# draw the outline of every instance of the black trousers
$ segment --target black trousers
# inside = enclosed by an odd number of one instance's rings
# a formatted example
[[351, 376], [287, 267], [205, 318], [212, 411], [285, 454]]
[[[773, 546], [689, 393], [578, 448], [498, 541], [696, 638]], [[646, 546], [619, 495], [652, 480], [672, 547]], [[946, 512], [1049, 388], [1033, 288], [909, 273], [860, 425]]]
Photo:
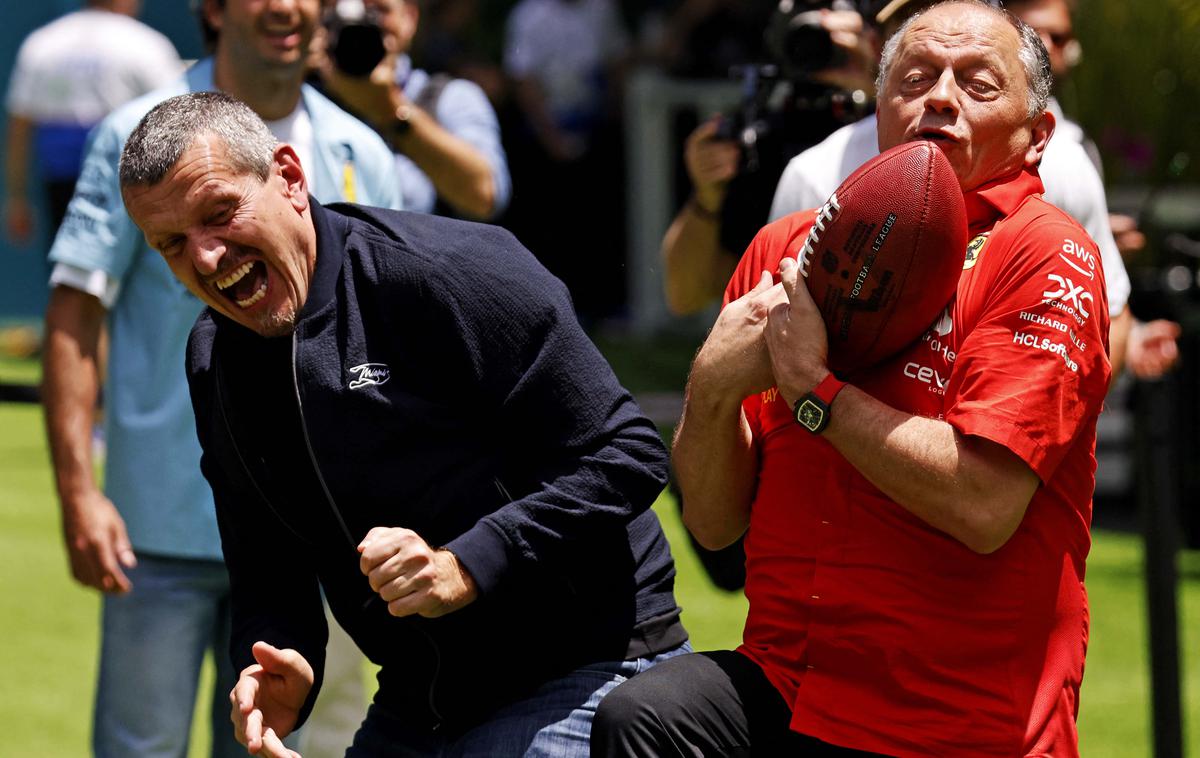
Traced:
[[744, 656], [731, 650], [684, 655], [665, 661], [618, 686], [602, 700], [592, 728], [591, 758], [635, 757], [640, 758], [704, 758], [729, 757], [848, 758], [877, 755], [831, 745], [790, 730], [791, 709], [759, 667]]

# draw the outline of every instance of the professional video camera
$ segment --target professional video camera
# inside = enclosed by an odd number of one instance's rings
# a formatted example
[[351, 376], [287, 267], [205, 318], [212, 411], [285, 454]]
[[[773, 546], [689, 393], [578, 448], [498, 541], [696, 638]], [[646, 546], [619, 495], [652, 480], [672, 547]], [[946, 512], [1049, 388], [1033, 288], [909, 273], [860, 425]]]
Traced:
[[784, 76], [793, 79], [800, 79], [817, 71], [835, 67], [844, 63], [844, 54], [834, 44], [829, 33], [821, 26], [821, 9], [866, 13], [862, 3], [849, 0], [781, 0], [764, 35], [764, 39], [768, 54], [782, 67]]
[[365, 5], [363, 0], [337, 0], [330, 8], [324, 20], [328, 55], [338, 69], [349, 76], [366, 77], [385, 57], [386, 49], [377, 11]]
[[764, 45], [771, 62], [764, 64], [746, 64], [732, 67], [729, 75], [741, 81], [742, 91], [738, 108], [724, 115], [718, 128], [717, 137], [737, 141], [742, 147], [742, 171], [752, 173], [762, 168], [783, 170], [781, 164], [801, 149], [816, 142], [838, 127], [866, 115], [869, 105], [863, 93], [848, 93], [812, 80], [812, 73], [844, 64], [844, 57], [820, 23], [820, 10], [849, 10], [866, 14], [867, 0], [780, 0], [764, 34]]

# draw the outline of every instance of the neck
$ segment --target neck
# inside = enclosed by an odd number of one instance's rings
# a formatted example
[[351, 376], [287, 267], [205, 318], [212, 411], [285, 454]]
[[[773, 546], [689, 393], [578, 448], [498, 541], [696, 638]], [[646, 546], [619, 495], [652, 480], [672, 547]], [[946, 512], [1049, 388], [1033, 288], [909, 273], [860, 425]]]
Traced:
[[219, 46], [214, 57], [214, 83], [217, 88], [243, 101], [265, 121], [274, 121], [290, 115], [300, 102], [300, 87], [303, 81], [305, 70], [303, 65], [270, 67], [238, 65], [232, 54]]

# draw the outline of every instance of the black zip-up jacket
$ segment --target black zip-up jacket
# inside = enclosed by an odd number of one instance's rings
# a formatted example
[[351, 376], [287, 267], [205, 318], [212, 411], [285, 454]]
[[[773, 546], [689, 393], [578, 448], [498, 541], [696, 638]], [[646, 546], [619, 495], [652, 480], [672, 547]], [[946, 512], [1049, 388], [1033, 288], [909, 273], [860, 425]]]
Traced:
[[[188, 342], [188, 374], [203, 452], [202, 467], [213, 489], [233, 595], [232, 657], [237, 671], [253, 662], [251, 646], [257, 639], [299, 650], [313, 666], [319, 679], [301, 715], [305, 719], [319, 688], [326, 637], [318, 580], [338, 621], [380, 670], [377, 702], [417, 727], [463, 729], [553, 677], [595, 661], [620, 660], [670, 649], [687, 640], [673, 595], [674, 567], [664, 535], [650, 506], [665, 484], [666, 454], [659, 436], [577, 324], [566, 291], [510, 234], [496, 227], [343, 204], [323, 208], [313, 202], [318, 257], [310, 289], [292, 337], [264, 339], [210, 310], [201, 315]], [[450, 548], [477, 582], [481, 594], [474, 603], [438, 619], [391, 617], [360, 571], [357, 544], [375, 526], [407, 526], [432, 545]]]

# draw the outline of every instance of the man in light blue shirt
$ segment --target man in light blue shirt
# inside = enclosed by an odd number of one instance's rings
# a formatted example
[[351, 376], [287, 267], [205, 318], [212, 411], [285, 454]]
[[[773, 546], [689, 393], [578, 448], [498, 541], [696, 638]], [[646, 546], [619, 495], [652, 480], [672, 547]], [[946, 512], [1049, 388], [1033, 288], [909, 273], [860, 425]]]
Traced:
[[367, 5], [375, 14], [390, 52], [367, 76], [354, 77], [340, 71], [329, 56], [318, 65], [323, 83], [331, 95], [373, 125], [392, 146], [405, 209], [426, 213], [439, 212], [477, 220], [493, 219], [506, 209], [511, 193], [511, 182], [496, 115], [482, 88], [472, 82], [414, 68], [408, 52], [420, 18], [416, 0], [367, 0]]
[[[372, 131], [303, 83], [305, 57], [320, 9], [320, 0], [292, 0], [264, 5], [247, 0], [209, 0], [203, 4], [204, 21], [218, 33], [213, 56], [196, 64], [177, 83], [136, 100], [113, 113], [92, 132], [76, 192], [50, 253], [53, 288], [46, 318], [44, 401], [68, 554], [75, 579], [104, 593], [102, 644], [93, 736], [95, 754], [119, 756], [175, 756], [185, 754], [200, 665], [208, 648], [219, 666], [213, 713], [213, 755], [244, 755], [226, 719], [228, 694], [235, 678], [228, 659], [228, 586], [210, 490], [199, 469], [200, 452], [183, 368], [187, 334], [204, 305], [176, 281], [158, 253], [149, 248], [123, 208], [116, 173], [122, 144], [145, 112], [164, 98], [189, 91], [221, 89], [243, 100], [261, 115], [280, 139], [296, 144], [319, 201], [347, 200], [388, 207], [401, 206], [398, 185], [387, 146]], [[101, 379], [100, 336], [106, 320], [110, 342], [104, 386], [107, 450], [103, 494], [92, 474], [91, 436]]]

